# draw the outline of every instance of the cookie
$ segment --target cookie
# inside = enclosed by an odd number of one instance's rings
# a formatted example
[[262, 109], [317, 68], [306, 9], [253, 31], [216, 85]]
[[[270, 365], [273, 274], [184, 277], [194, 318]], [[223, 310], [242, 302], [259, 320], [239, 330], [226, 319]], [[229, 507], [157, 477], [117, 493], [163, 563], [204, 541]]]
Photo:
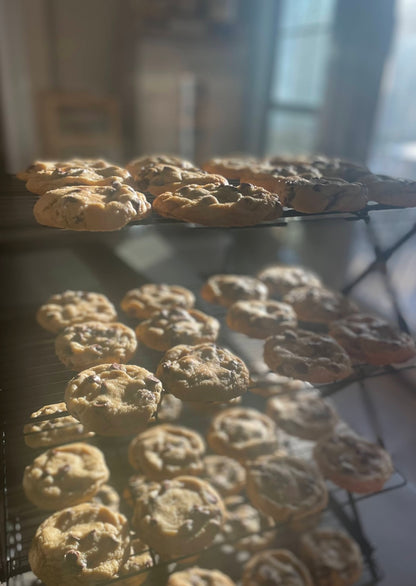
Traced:
[[80, 421], [87, 429], [106, 436], [122, 436], [134, 434], [143, 429], [156, 413], [163, 389], [162, 384], [150, 371], [138, 366], [113, 363], [114, 364], [102, 364], [83, 371], [73, 378], [68, 384], [65, 391], [65, 400], [69, 412]]
[[121, 229], [130, 222], [142, 220], [150, 213], [151, 205], [144, 194], [137, 191], [132, 187], [119, 181], [115, 181], [109, 185], [88, 185], [68, 186], [47, 191], [37, 200], [33, 209], [34, 217], [39, 224], [58, 228], [80, 231], [112, 231]]
[[264, 398], [267, 398], [278, 395], [288, 395], [295, 394], [300, 390], [311, 387], [307, 382], [289, 377], [278, 375], [274, 373], [268, 373], [262, 376], [252, 377], [249, 389], [252, 393], [256, 394]]
[[312, 323], [324, 324], [328, 324], [333, 321], [341, 319], [358, 311], [357, 305], [352, 301], [340, 293], [323, 287], [300, 287], [289, 292], [283, 297], [284, 302], [290, 304], [295, 311], [300, 321]]
[[131, 317], [142, 319], [150, 317], [154, 312], [177, 307], [188, 309], [192, 308], [195, 302], [195, 298], [192, 292], [182, 286], [148, 283], [139, 288], [128, 291], [121, 302], [121, 309]]
[[134, 538], [130, 540], [130, 549], [128, 557], [124, 564], [120, 567], [119, 576], [115, 583], [119, 586], [140, 586], [145, 582], [149, 575], [149, 570], [154, 565], [152, 556], [148, 546], [142, 542], [139, 538]]
[[270, 517], [266, 517], [260, 513], [241, 496], [232, 496], [224, 499], [224, 504], [226, 508], [226, 516], [221, 535], [226, 543], [231, 544], [238, 550], [253, 552], [259, 551], [271, 546], [275, 538], [275, 523]]
[[229, 328], [253, 338], [264, 339], [286, 328], [295, 328], [297, 325], [297, 320], [296, 313], [290, 305], [272, 300], [249, 300], [247, 301], [237, 301], [229, 307], [226, 317], [226, 322]]
[[315, 446], [314, 455], [323, 475], [342, 488], [352, 492], [361, 493], [369, 493], [381, 490], [393, 472], [393, 465], [389, 454], [382, 447], [356, 435], [349, 431], [335, 430], [331, 435], [324, 438]]
[[72, 159], [68, 161], [36, 161], [30, 165], [23, 171], [17, 173], [16, 177], [21, 180], [26, 181], [32, 176], [44, 176], [45, 178], [49, 176], [58, 169], [66, 170], [68, 167], [75, 168], [89, 167], [96, 168], [105, 168], [108, 164], [107, 162], [101, 159]]
[[277, 431], [274, 422], [267, 416], [254, 409], [237, 407], [222, 411], [213, 418], [207, 434], [207, 440], [209, 445], [214, 452], [244, 461], [263, 455], [272, 453], [278, 448]]
[[135, 332], [123, 324], [118, 322], [108, 323], [102, 323], [95, 321], [88, 321], [83, 323], [70, 326], [61, 331], [55, 341], [55, 350], [58, 357], [65, 366], [78, 371], [105, 363], [127, 363], [133, 355], [137, 347]]
[[227, 157], [215, 157], [207, 161], [202, 165], [202, 169], [209, 173], [222, 175], [229, 180], [239, 180], [243, 171], [249, 166], [256, 165], [258, 162], [256, 158], [242, 155], [243, 156]]
[[67, 290], [62, 293], [52, 295], [45, 304], [40, 307], [36, 315], [37, 322], [45, 329], [55, 334], [59, 332], [70, 325], [81, 323], [88, 321], [111, 322], [117, 318], [117, 313], [115, 308], [106, 296], [98, 293]]
[[271, 370], [281, 375], [295, 378], [316, 384], [332, 382], [343, 379], [351, 374], [351, 362], [346, 352], [334, 339], [327, 335], [314, 333], [306, 330], [300, 329], [296, 330], [286, 330], [267, 339], [264, 346], [264, 360]]
[[153, 209], [161, 215], [165, 217], [208, 226], [246, 226], [255, 225], [264, 221], [271, 221], [280, 217], [283, 212], [278, 195], [256, 186], [246, 183], [235, 186], [210, 182], [188, 184], [175, 190], [168, 190], [162, 193], [153, 202]]
[[310, 164], [316, 169], [325, 177], [332, 178], [339, 178], [348, 182], [362, 182], [363, 178], [370, 174], [369, 169], [364, 165], [343, 159], [339, 158], [332, 158], [321, 155], [317, 157], [310, 157]]
[[248, 463], [246, 468], [247, 476], [246, 492], [253, 506], [267, 516], [271, 516], [278, 522], [298, 521], [323, 510], [327, 504], [328, 496], [324, 479], [315, 465], [308, 461], [289, 456], [265, 456]]
[[200, 311], [193, 309], [186, 309], [178, 307], [174, 307], [169, 309], [164, 309], [159, 312], [152, 313], [151, 317], [141, 322], [136, 329], [136, 334], [139, 341], [145, 345], [155, 350], [164, 351], [178, 344], [187, 344], [191, 345], [200, 344], [206, 342], [213, 342], [217, 339], [220, 326], [218, 320]]
[[317, 287], [321, 286], [321, 281], [317, 274], [310, 270], [299, 266], [283, 265], [272, 265], [259, 272], [258, 277], [266, 286], [271, 297], [281, 299], [293, 289], [306, 286], [311, 287]]
[[166, 192], [172, 192], [182, 188], [186, 185], [205, 185], [209, 184], [224, 185], [229, 184], [223, 176], [210, 174], [200, 169], [184, 169], [176, 166], [163, 164], [150, 164], [136, 171], [136, 185], [138, 189], [156, 196]]
[[156, 375], [162, 382], [168, 392], [185, 401], [201, 401], [205, 402], [216, 401], [222, 402], [228, 401], [245, 393], [249, 383], [249, 372], [244, 362], [228, 350], [212, 343], [207, 343], [194, 346], [179, 345], [172, 348], [166, 352], [157, 369]]
[[221, 497], [229, 497], [237, 494], [241, 492], [245, 485], [245, 468], [235, 460], [226, 456], [220, 455], [208, 455], [203, 458], [204, 472], [205, 479], [217, 490]]
[[326, 401], [317, 393], [309, 391], [299, 391], [295, 396], [278, 397], [280, 396], [270, 398], [267, 403], [266, 414], [277, 423], [278, 427], [282, 429], [287, 433], [306, 440], [316, 441], [331, 433], [338, 420], [337, 414], [331, 405]]
[[106, 506], [113, 511], [117, 512], [119, 511], [120, 499], [118, 492], [111, 486], [107, 484], [103, 484], [91, 499], [90, 502], [93, 504]]
[[178, 167], [182, 169], [198, 170], [193, 163], [176, 155], [166, 154], [156, 154], [152, 155], [145, 155], [132, 160], [126, 165], [126, 168], [136, 181], [140, 176], [141, 169], [150, 165], [166, 165]]
[[88, 501], [109, 478], [109, 471], [106, 465], [104, 457], [100, 450], [86, 443], [79, 442], [52, 448], [44, 452], [25, 468], [23, 479], [23, 487], [27, 498], [39, 508], [47, 510], [55, 510]]
[[173, 395], [168, 393], [163, 393], [157, 412], [157, 421], [161, 423], [167, 423], [175, 421], [180, 418], [183, 408], [183, 402], [177, 398]]
[[79, 440], [94, 436], [93, 432], [87, 431], [79, 421], [67, 413], [66, 403], [63, 402], [59, 403], [46, 405], [31, 414], [30, 419], [36, 421], [26, 424], [23, 429], [25, 445], [34, 448], [44, 448]]
[[319, 172], [308, 164], [304, 163], [293, 163], [289, 165], [268, 166], [270, 165], [257, 165], [245, 168], [241, 175], [241, 181], [247, 182], [263, 188], [273, 193], [278, 193], [283, 206], [286, 206], [285, 195], [285, 182], [288, 177], [303, 177], [312, 179], [321, 176]]
[[124, 488], [122, 492], [123, 500], [129, 507], [133, 508], [136, 500], [141, 493], [142, 493], [143, 487], [146, 487], [150, 481], [144, 477], [141, 473], [132, 475], [128, 479], [127, 484]]
[[352, 359], [358, 362], [364, 362], [374, 365], [385, 365], [404, 362], [415, 357], [416, 349], [414, 340], [406, 333], [399, 330], [381, 318], [375, 316], [357, 313], [330, 324], [330, 334], [346, 351]]
[[16, 177], [20, 180], [27, 182], [30, 176], [51, 169], [53, 170], [59, 163], [56, 161], [36, 161], [30, 165], [25, 169], [17, 173], [16, 172]]
[[29, 553], [29, 564], [35, 575], [47, 585], [55, 585], [70, 586], [97, 583], [115, 578], [128, 552], [129, 540], [129, 531], [127, 521], [123, 515], [113, 512], [107, 507], [85, 503], [77, 506], [58, 511], [46, 519], [38, 528], [32, 542]]
[[229, 577], [219, 570], [202, 568], [195, 566], [178, 572], [175, 572], [169, 576], [166, 586], [233, 586], [236, 584]]
[[361, 183], [350, 183], [341, 179], [320, 177], [287, 177], [282, 182], [280, 193], [285, 206], [290, 207], [299, 212], [307, 214], [314, 214], [328, 212], [354, 212], [363, 209], [367, 203], [367, 188]]
[[359, 580], [363, 570], [363, 561], [360, 549], [357, 543], [344, 532], [324, 527], [300, 536], [299, 555], [310, 571], [316, 586], [351, 586]]
[[227, 307], [240, 300], [258, 300], [265, 301], [268, 295], [267, 287], [260, 281], [256, 278], [244, 275], [218, 274], [210, 277], [202, 286], [200, 294], [204, 300], [210, 303], [221, 305]]
[[399, 207], [416, 207], [416, 181], [411, 179], [397, 178], [384, 175], [377, 175], [369, 174], [361, 180], [366, 186], [368, 190], [368, 199], [384, 205]]
[[225, 514], [224, 507], [218, 494], [208, 483], [192, 476], [179, 476], [174, 479], [165, 481], [161, 483], [150, 483], [144, 486], [136, 501], [132, 524], [142, 538], [165, 559], [170, 559], [198, 553], [206, 547], [210, 545], [222, 526]]
[[129, 445], [129, 461], [132, 467], [144, 474], [149, 479], [159, 481], [181, 475], [198, 475], [202, 473], [204, 467], [202, 457], [205, 451], [204, 441], [198, 433], [185, 427], [166, 424], [162, 424], [153, 427], [137, 435]]
[[313, 586], [312, 578], [306, 566], [292, 553], [289, 550], [279, 549], [264, 551], [255, 555], [244, 567], [242, 582], [242, 586]]
[[127, 183], [131, 182], [132, 178], [130, 174], [126, 169], [113, 165], [102, 160], [80, 159], [76, 159], [68, 161], [60, 162], [54, 165], [46, 164], [37, 166], [36, 170], [30, 172], [26, 185], [27, 189], [35, 194], [42, 195], [49, 191], [64, 188], [68, 186], [111, 186], [114, 182]]

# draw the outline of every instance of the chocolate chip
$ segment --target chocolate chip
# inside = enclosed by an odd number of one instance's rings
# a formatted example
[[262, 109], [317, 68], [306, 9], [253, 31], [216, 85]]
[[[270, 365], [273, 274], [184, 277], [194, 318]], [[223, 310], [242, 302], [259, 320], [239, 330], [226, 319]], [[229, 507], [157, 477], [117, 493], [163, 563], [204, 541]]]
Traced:
[[64, 558], [66, 563], [73, 569], [81, 570], [82, 569], [86, 567], [86, 563], [82, 560], [81, 553], [75, 550], [70, 550], [65, 554]]

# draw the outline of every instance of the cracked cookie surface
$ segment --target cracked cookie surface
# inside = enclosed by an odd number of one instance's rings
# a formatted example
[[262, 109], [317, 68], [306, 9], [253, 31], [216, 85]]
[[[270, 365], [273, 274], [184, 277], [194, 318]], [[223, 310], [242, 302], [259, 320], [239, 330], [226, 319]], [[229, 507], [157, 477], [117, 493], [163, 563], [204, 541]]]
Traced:
[[264, 339], [286, 328], [295, 328], [297, 325], [297, 317], [293, 308], [288, 304], [272, 300], [250, 300], [246, 301], [237, 301], [229, 307], [226, 317], [226, 322], [230, 329], [237, 331], [253, 338]]
[[[228, 184], [227, 180], [223, 177], [218, 175], [209, 174], [202, 170], [197, 168], [187, 169], [171, 165], [160, 164], [156, 165], [150, 164], [137, 171], [136, 176], [136, 184], [139, 190], [151, 193], [154, 196], [158, 196], [166, 192], [170, 192], [175, 191], [189, 184], [200, 185], [214, 184], [219, 185], [224, 185]], [[156, 211], [159, 211], [156, 206]]]
[[327, 324], [333, 321], [341, 319], [358, 311], [357, 305], [352, 301], [337, 291], [333, 291], [324, 287], [312, 287], [308, 286], [294, 289], [285, 295], [283, 301], [293, 307], [300, 321], [312, 323]]
[[229, 577], [219, 570], [195, 567], [191, 567], [179, 572], [175, 572], [169, 576], [166, 586], [235, 586], [235, 584]]
[[68, 383], [65, 393], [65, 399], [68, 411], [82, 423], [87, 429], [106, 436], [121, 436], [134, 434], [143, 429], [156, 413], [163, 389], [162, 384], [151, 372], [139, 366], [114, 363], [112, 364], [102, 364], [83, 371], [76, 376]]
[[175, 285], [148, 283], [139, 288], [128, 291], [121, 301], [121, 307], [129, 316], [141, 319], [150, 317], [154, 312], [177, 307], [188, 309], [192, 308], [195, 302], [195, 297], [191, 291], [181, 286]]
[[245, 485], [245, 469], [240, 463], [233, 459], [223, 455], [213, 455], [211, 454], [204, 457], [203, 460], [205, 479], [215, 488], [222, 497], [227, 497], [235, 495], [242, 491]]
[[137, 347], [135, 332], [123, 324], [118, 322], [104, 323], [89, 321], [84, 323], [69, 326], [59, 333], [55, 341], [55, 350], [58, 357], [65, 366], [74, 370], [81, 370], [105, 363], [125, 363], [132, 357]]
[[265, 268], [259, 272], [258, 277], [267, 287], [271, 297], [281, 299], [293, 289], [306, 286], [311, 287], [317, 287], [321, 286], [321, 281], [317, 274], [310, 270], [299, 266], [283, 265], [272, 265]]
[[266, 300], [268, 293], [267, 287], [258, 279], [245, 275], [223, 274], [217, 274], [208, 278], [201, 289], [201, 295], [204, 300], [210, 303], [217, 304], [228, 307], [237, 301], [244, 300]]
[[287, 550], [280, 549], [278, 550], [268, 550], [257, 554], [245, 565], [242, 580], [242, 586], [279, 586], [284, 584], [284, 586], [313, 586], [312, 578], [307, 568], [294, 554]]

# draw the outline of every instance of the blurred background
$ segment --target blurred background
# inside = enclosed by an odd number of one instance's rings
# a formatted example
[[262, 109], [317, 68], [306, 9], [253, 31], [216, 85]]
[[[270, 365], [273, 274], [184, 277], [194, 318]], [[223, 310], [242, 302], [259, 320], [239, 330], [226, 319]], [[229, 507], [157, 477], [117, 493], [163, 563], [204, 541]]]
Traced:
[[201, 161], [211, 156], [239, 152], [264, 154], [322, 152], [368, 162], [373, 171], [416, 177], [416, 76], [413, 65], [416, 46], [416, 3], [411, 0], [205, 0], [0, 0], [1, 92], [1, 165], [10, 173], [22, 168], [35, 158], [61, 158], [76, 155], [103, 156], [121, 162], [143, 152], [174, 152]]

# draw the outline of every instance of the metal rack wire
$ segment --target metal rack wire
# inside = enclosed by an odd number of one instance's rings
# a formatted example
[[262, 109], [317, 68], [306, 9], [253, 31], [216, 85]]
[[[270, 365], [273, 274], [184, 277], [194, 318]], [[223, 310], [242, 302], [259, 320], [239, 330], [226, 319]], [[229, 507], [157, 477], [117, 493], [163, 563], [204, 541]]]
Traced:
[[[37, 452], [27, 448], [23, 442], [22, 427], [31, 412], [44, 404], [61, 401], [65, 384], [72, 375], [55, 359], [51, 337], [39, 329], [33, 320], [34, 308], [28, 308], [27, 313], [10, 321], [5, 333], [8, 341], [8, 346], [2, 348], [1, 358], [4, 374], [2, 383], [5, 390], [0, 391], [0, 400], [3, 423], [1, 451], [1, 482], [3, 494], [3, 514], [5, 530], [1, 538], [2, 580], [7, 580], [28, 570], [27, 554], [31, 539], [37, 526], [46, 516], [27, 503], [21, 488], [21, 477], [24, 464], [29, 462]], [[354, 495], [332, 486], [329, 507], [327, 515], [331, 521], [342, 525], [358, 541], [364, 556], [366, 570], [360, 586], [375, 584], [380, 580], [382, 574], [375, 557], [373, 547], [365, 535], [357, 505], [361, 501], [376, 495]], [[371, 211], [385, 209], [385, 206], [374, 206], [355, 214], [330, 214], [311, 216], [288, 212], [276, 225], [282, 225], [291, 220], [331, 219], [362, 220], [367, 224], [376, 260], [369, 265], [343, 289], [347, 295], [371, 273], [379, 270], [388, 283], [389, 277], [387, 262], [401, 246], [416, 234], [416, 224], [392, 245], [383, 250], [379, 247], [371, 230]], [[106, 272], [110, 290], [126, 290], [129, 286], [124, 284], [138, 281], [138, 273], [122, 262], [110, 247], [104, 247], [106, 260], [102, 262], [103, 248], [100, 244], [100, 250], [94, 246], [77, 248], [85, 263], [94, 271]], [[354, 382], [359, 383], [365, 407], [379, 442], [383, 444], [383, 433], [371, 400], [366, 391], [365, 379], [390, 374], [399, 375], [407, 370], [416, 368], [416, 363], [404, 366], [379, 368], [365, 366], [358, 369], [347, 379], [320, 387], [323, 396], [330, 396]], [[112, 447], [113, 461], [117, 473], [116, 478], [123, 478], [120, 454], [125, 452], [125, 440]], [[406, 483], [405, 477], [397, 471], [379, 494], [402, 488]], [[142, 348], [140, 364], [153, 370], [159, 357], [158, 353]], [[409, 331], [409, 326], [395, 298], [394, 288], [389, 285], [388, 290], [392, 297], [398, 323], [403, 330]], [[23, 362], [20, 358], [18, 371], [15, 358], [17, 347], [25, 349]], [[94, 438], [95, 442], [108, 452], [109, 442], [102, 438]], [[221, 342], [225, 345], [233, 346], [224, 327]], [[252, 406], [259, 399], [248, 392], [245, 403]], [[158, 572], [165, 573], [169, 571], [168, 565], [158, 562]], [[203, 424], [197, 421], [196, 429], [201, 430]], [[224, 317], [220, 309], [217, 317]]]

